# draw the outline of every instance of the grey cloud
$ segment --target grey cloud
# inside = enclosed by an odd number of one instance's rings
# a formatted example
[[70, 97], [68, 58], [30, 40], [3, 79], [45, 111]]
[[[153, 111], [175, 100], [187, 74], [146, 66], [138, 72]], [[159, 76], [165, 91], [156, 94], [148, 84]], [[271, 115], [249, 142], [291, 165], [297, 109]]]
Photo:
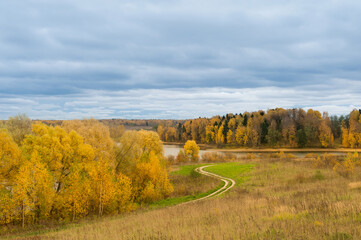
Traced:
[[[165, 92], [179, 88], [185, 93], [194, 89], [233, 89], [258, 89], [276, 87], [280, 89], [311, 89], [318, 85], [319, 91], [314, 93], [324, 98], [339, 84], [331, 85], [337, 78], [357, 84], [361, 80], [361, 42], [361, 32], [358, 25], [361, 20], [361, 2], [354, 0], [335, 1], [321, 0], [316, 2], [309, 0], [287, 1], [283, 0], [269, 1], [204, 0], [196, 1], [185, 0], [179, 1], [123, 1], [109, 0], [51, 1], [35, 0], [27, 1], [14, 0], [0, 2], [0, 89], [0, 97], [8, 95], [14, 98], [21, 98], [25, 94], [27, 99], [43, 99], [56, 95], [54, 102], [63, 104], [80, 100], [75, 96], [101, 90], [110, 98], [110, 92], [148, 91], [157, 88]], [[140, 108], [139, 113], [129, 110], [127, 117], [153, 114], [146, 103], [141, 101], [148, 108]], [[359, 104], [358, 98], [348, 102], [335, 101], [333, 106], [348, 106]], [[61, 105], [65, 110], [54, 109], [60, 115], [69, 112], [69, 116], [77, 115], [74, 109]], [[316, 102], [304, 104], [300, 97], [299, 102], [291, 101], [294, 106], [321, 105]], [[102, 111], [95, 116], [112, 116], [117, 114], [116, 109], [112, 112]], [[38, 114], [53, 116], [48, 108]], [[79, 115], [88, 111], [76, 105]], [[2, 117], [6, 117], [7, 110], [1, 107]], [[97, 103], [93, 103], [92, 109], [98, 109]], [[214, 98], [205, 98], [212, 104]], [[39, 105], [44, 105], [43, 100], [39, 100]], [[289, 106], [287, 102], [278, 102]], [[161, 110], [157, 110], [161, 117]]]
[[[66, 119], [90, 117], [105, 118], [175, 118], [179, 119], [218, 115], [231, 112], [236, 113], [261, 109], [265, 110], [278, 107], [291, 108], [295, 107], [312, 108], [322, 111], [327, 111], [331, 114], [348, 114], [352, 109], [361, 107], [358, 101], [361, 88], [360, 83], [350, 81], [350, 88], [339, 89], [321, 89], [316, 85], [311, 89], [304, 88], [270, 87], [246, 88], [187, 88], [165, 89], [136, 89], [116, 91], [96, 90], [86, 90], [79, 94], [60, 96], [34, 96], [21, 98], [0, 103], [0, 109], [8, 109], [0, 111], [0, 117], [5, 119], [8, 114], [14, 115], [19, 112], [26, 112], [31, 118], [44, 119]], [[339, 88], [343, 84], [338, 80], [333, 81]]]

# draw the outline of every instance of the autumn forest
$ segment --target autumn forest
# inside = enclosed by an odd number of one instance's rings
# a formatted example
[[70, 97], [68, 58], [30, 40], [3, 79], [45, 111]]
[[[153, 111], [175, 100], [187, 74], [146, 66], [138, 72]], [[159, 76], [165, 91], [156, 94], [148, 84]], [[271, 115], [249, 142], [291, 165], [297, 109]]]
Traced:
[[172, 126], [173, 121], [165, 121], [159, 124], [157, 131], [162, 140], [168, 142], [184, 142], [191, 139], [199, 143], [216, 144], [219, 146], [228, 145], [240, 147], [289, 147], [293, 148], [314, 147], [322, 147], [326, 148], [342, 146], [348, 148], [356, 148], [361, 147], [361, 110], [353, 110], [348, 116], [330, 116], [326, 113], [321, 114], [319, 111], [310, 109], [306, 111], [302, 109], [285, 109], [279, 108], [266, 111], [248, 112], [237, 114], [228, 114], [224, 116], [218, 116], [210, 118], [201, 118], [188, 120], [183, 123], [179, 123], [175, 126]]
[[163, 147], [157, 133], [148, 131], [126, 131], [116, 144], [110, 136], [108, 127], [93, 119], [85, 120], [64, 121], [61, 126], [49, 126], [42, 123], [32, 123], [29, 119], [22, 115], [9, 119], [0, 131], [0, 224], [14, 223], [24, 225], [51, 219], [64, 221], [73, 220], [92, 214], [99, 215], [124, 212], [134, 209], [138, 205], [166, 197], [173, 189], [169, 179], [163, 155]]
[[30, 224], [49, 220], [58, 221], [71, 221], [87, 216], [94, 215], [117, 214], [133, 210], [143, 205], [166, 198], [173, 192], [173, 186], [169, 176], [169, 162], [163, 153], [163, 142], [186, 142], [190, 149], [197, 149], [183, 154], [193, 162], [198, 161], [198, 147], [195, 143], [211, 144], [215, 146], [244, 147], [283, 147], [292, 148], [315, 147], [330, 148], [334, 147], [357, 148], [361, 147], [361, 110], [354, 110], [347, 116], [333, 116], [310, 109], [306, 111], [302, 109], [279, 109], [255, 112], [186, 120], [97, 120], [93, 119], [58, 121], [33, 121], [24, 115], [18, 115], [0, 123], [0, 225], [13, 224], [23, 226]]

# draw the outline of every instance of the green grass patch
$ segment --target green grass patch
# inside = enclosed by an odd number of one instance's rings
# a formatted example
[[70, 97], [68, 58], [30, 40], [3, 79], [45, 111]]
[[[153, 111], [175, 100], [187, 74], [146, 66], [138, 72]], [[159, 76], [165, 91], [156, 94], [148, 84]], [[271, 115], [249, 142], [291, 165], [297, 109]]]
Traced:
[[180, 166], [180, 169], [176, 171], [171, 172], [170, 174], [173, 175], [177, 175], [190, 176], [195, 169], [201, 166], [208, 165], [206, 164], [196, 164], [192, 165], [186, 165]]
[[[205, 168], [204, 170], [217, 174], [222, 176], [231, 178], [235, 180], [237, 185], [240, 184], [246, 180], [246, 176], [241, 175], [253, 169], [254, 165], [252, 164], [244, 164], [232, 162], [233, 163], [225, 163], [215, 164], [212, 166]], [[190, 195], [172, 198], [164, 199], [153, 203], [148, 206], [152, 209], [166, 207], [198, 199], [208, 195], [214, 192], [223, 187], [224, 183], [222, 181], [217, 187], [206, 192], [195, 195]], [[193, 165], [186, 165], [180, 166], [180, 169], [171, 173], [171, 175], [176, 175], [191, 176], [197, 174], [194, 170], [199, 167], [204, 166], [210, 164], [195, 164]]]
[[234, 162], [229, 162], [231, 163], [226, 163], [216, 164], [212, 166], [203, 169], [206, 171], [211, 172], [217, 174], [221, 176], [230, 178], [236, 181], [236, 185], [242, 184], [245, 180], [249, 179], [243, 174], [250, 171], [254, 168], [254, 164], [245, 164]]
[[[219, 175], [225, 177], [231, 178], [235, 180], [237, 185], [243, 183], [247, 178], [243, 174], [250, 171], [254, 168], [254, 164], [244, 164], [233, 162], [229, 163], [225, 163], [215, 164], [204, 169], [205, 170]], [[149, 207], [153, 209], [156, 208], [160, 208], [174, 205], [198, 199], [208, 195], [216, 191], [222, 187], [224, 184], [222, 181], [217, 188], [210, 190], [206, 192], [195, 195], [189, 195], [180, 197], [164, 199], [151, 204]], [[180, 169], [171, 173], [173, 175], [177, 175], [190, 176], [194, 174], [196, 168], [210, 164], [196, 164], [194, 165], [185, 165], [180, 167]]]

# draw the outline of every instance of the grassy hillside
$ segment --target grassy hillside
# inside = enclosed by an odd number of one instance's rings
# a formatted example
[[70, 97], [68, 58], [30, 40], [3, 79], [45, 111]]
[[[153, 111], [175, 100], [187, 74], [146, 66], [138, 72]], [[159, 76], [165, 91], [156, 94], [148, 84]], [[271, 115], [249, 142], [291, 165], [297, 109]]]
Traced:
[[[185, 205], [174, 206], [147, 211], [139, 211], [119, 217], [106, 218], [72, 227], [35, 236], [34, 239], [176, 239], [330, 239], [361, 239], [361, 174], [361, 167], [356, 167], [353, 174], [346, 178], [339, 175], [330, 168], [315, 169], [313, 160], [296, 158], [294, 159], [263, 159], [245, 160], [241, 162], [223, 163], [206, 168], [207, 171], [233, 178], [237, 181], [237, 185], [223, 196]], [[199, 180], [192, 170], [199, 165], [189, 165], [181, 167], [172, 173], [172, 177], [178, 177], [193, 178], [194, 188], [199, 190], [200, 186], [214, 187], [210, 182]], [[173, 204], [162, 204], [166, 207]]]
[[[193, 164], [189, 165], [173, 166], [170, 175], [171, 181], [174, 187], [174, 190], [168, 198], [150, 204], [138, 206], [140, 208], [136, 210], [138, 213], [151, 210], [167, 207], [178, 204], [198, 199], [213, 193], [224, 185], [222, 181], [211, 177], [205, 176], [195, 171], [195, 169], [201, 166], [208, 165], [206, 164]], [[25, 229], [22, 229], [15, 226], [3, 227], [4, 232], [0, 232], [0, 237], [16, 238], [16, 236], [21, 236], [24, 238], [29, 238], [38, 234], [50, 231], [57, 231], [70, 228], [78, 227], [96, 222], [97, 223], [116, 218], [122, 217], [124, 216], [107, 216], [109, 217], [97, 218], [88, 218], [71, 223], [64, 222], [60, 223], [50, 222], [44, 225], [40, 224], [34, 224], [29, 226]]]
[[59, 239], [361, 239], [361, 233], [361, 191], [361, 174], [360, 169], [356, 168], [354, 174], [349, 178], [342, 177], [330, 169], [314, 169], [312, 162], [296, 160], [272, 160], [252, 161], [255, 166], [253, 171], [243, 173], [250, 179], [232, 190], [222, 198], [216, 198], [188, 205], [178, 206], [141, 213], [132, 214], [123, 218], [115, 219], [49, 234], [47, 236]]

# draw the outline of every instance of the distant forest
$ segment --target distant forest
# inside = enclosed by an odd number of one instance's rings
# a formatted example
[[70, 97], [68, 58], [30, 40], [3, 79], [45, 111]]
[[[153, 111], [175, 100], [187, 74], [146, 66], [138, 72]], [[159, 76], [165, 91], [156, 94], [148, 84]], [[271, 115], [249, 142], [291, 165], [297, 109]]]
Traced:
[[322, 114], [318, 111], [310, 109], [306, 111], [302, 109], [286, 109], [279, 108], [266, 111], [248, 112], [237, 114], [230, 113], [223, 116], [217, 116], [210, 118], [199, 118], [185, 121], [184, 123], [179, 123], [175, 126], [170, 125], [167, 121], [157, 127], [157, 131], [163, 141], [170, 142], [184, 142], [187, 140], [194, 140], [200, 143], [223, 145], [230, 145], [242, 147], [290, 147], [294, 148], [313, 147], [344, 147], [357, 148], [361, 147], [361, 110], [353, 110], [348, 116], [330, 116], [325, 112]]
[[353, 110], [349, 115], [343, 116], [330, 116], [325, 112], [321, 114], [319, 111], [310, 109], [306, 111], [302, 109], [287, 109], [277, 108], [266, 111], [248, 112], [236, 114], [230, 113], [223, 116], [217, 116], [210, 118], [199, 118], [187, 120], [103, 120], [108, 126], [120, 124], [126, 126], [147, 126], [156, 130], [163, 141], [168, 142], [184, 142], [188, 140], [194, 140], [198, 143], [208, 144], [227, 145], [242, 147], [289, 147], [293, 148], [314, 147], [322, 147], [326, 148], [335, 147], [357, 148], [361, 147], [361, 110]]
[[[277, 108], [266, 111], [261, 110], [254, 112], [246, 112], [237, 114], [231, 113], [221, 116], [215, 116], [211, 118], [201, 118], [182, 120], [165, 120], [153, 119], [139, 120], [117, 119], [104, 119], [99, 121], [108, 126], [113, 139], [117, 140], [121, 137], [125, 130], [138, 130], [143, 129], [157, 131], [162, 141], [167, 142], [172, 142], [183, 143], [189, 140], [194, 140], [198, 143], [205, 144], [215, 144], [220, 147], [225, 146], [248, 147], [287, 147], [294, 148], [315, 147], [334, 148], [332, 147], [361, 148], [361, 110], [354, 109], [350, 114], [343, 116], [329, 116], [327, 112], [322, 113], [316, 110], [310, 109], [306, 111], [302, 109], [289, 109]], [[63, 120], [43, 120], [42, 122], [48, 125], [61, 125]]]

